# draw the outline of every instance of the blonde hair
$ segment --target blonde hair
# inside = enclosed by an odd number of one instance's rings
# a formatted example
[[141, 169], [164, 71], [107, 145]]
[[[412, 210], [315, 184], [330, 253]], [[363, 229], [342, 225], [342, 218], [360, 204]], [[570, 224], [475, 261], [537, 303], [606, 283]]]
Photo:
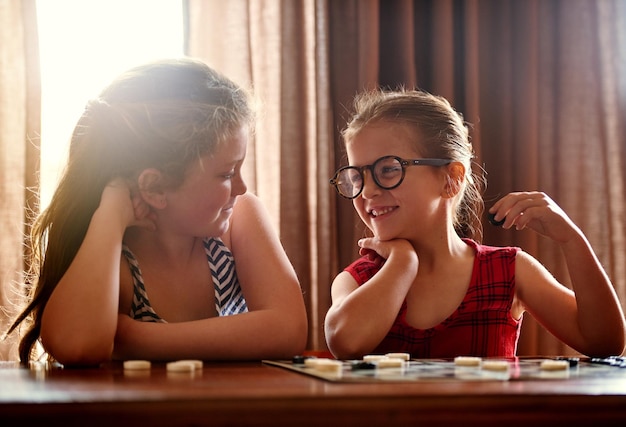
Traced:
[[474, 149], [470, 141], [468, 128], [461, 114], [455, 111], [446, 99], [421, 90], [407, 90], [403, 88], [393, 91], [376, 90], [362, 92], [355, 97], [353, 115], [342, 133], [345, 144], [350, 143], [358, 133], [368, 125], [384, 121], [405, 125], [415, 133], [414, 141], [416, 150], [424, 157], [450, 159], [455, 162], [460, 162], [465, 168], [465, 178], [455, 207], [453, 220], [455, 229], [460, 236], [482, 241], [482, 226], [480, 218], [484, 210], [482, 192], [485, 183], [483, 174], [479, 175], [473, 170]]

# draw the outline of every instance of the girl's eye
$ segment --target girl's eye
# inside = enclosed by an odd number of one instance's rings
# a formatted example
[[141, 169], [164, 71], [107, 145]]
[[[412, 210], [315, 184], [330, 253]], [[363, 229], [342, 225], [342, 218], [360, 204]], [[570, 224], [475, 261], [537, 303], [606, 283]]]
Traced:
[[226, 179], [231, 179], [233, 178], [239, 173], [238, 169], [232, 169], [221, 175]]

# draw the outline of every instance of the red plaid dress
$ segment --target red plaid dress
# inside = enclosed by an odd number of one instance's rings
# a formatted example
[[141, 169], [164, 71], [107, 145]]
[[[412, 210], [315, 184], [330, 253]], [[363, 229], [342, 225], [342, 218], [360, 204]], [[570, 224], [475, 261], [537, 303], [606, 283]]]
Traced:
[[[466, 243], [474, 248], [476, 253], [471, 281], [467, 293], [458, 308], [443, 322], [431, 328], [423, 330], [412, 328], [406, 321], [406, 302], [404, 302], [392, 327], [384, 339], [372, 353], [404, 352], [410, 353], [413, 358], [450, 358], [458, 356], [497, 357], [515, 357], [521, 324], [521, 320], [513, 319], [510, 313], [514, 295], [515, 277], [515, 258], [519, 248], [511, 247], [493, 247], [480, 245], [470, 239], [463, 239]], [[351, 274], [360, 286], [368, 280], [381, 268], [381, 264], [362, 257], [349, 266], [344, 270]]]

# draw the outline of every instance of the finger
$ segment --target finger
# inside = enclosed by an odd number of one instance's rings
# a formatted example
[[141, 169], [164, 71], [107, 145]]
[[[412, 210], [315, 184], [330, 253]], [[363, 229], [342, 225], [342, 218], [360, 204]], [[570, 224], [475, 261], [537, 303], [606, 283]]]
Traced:
[[359, 255], [367, 258], [368, 260], [373, 261], [376, 259], [377, 259], [377, 253], [371, 249], [361, 248], [359, 250]]

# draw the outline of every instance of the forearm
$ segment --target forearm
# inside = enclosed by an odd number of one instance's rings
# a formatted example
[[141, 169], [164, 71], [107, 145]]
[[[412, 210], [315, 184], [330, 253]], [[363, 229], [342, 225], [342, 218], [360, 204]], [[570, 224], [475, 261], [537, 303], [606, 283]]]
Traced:
[[567, 264], [572, 286], [576, 296], [578, 322], [581, 334], [590, 350], [584, 353], [589, 354], [619, 354], [624, 350], [626, 329], [623, 312], [613, 286], [586, 238], [581, 233], [578, 237], [561, 245]]
[[107, 215], [96, 211], [83, 241], [74, 259], [52, 293], [43, 313], [41, 335], [44, 346], [59, 362], [67, 364], [96, 364], [110, 358], [117, 321], [119, 293], [119, 268], [123, 227], [113, 225]]
[[411, 263], [396, 263], [390, 258], [380, 271], [370, 280], [356, 289], [344, 298], [334, 303], [327, 315], [325, 325], [326, 336], [330, 350], [338, 357], [343, 358], [358, 357], [373, 350], [387, 334], [394, 322], [398, 314], [415, 277], [417, 268], [413, 269]]
[[357, 358], [372, 351], [383, 339], [392, 326], [396, 316], [400, 309], [402, 301], [381, 299], [375, 300], [375, 293], [369, 293], [363, 289], [359, 289], [359, 294], [354, 293], [340, 305], [331, 307], [327, 314], [325, 324], [325, 335], [330, 351], [338, 358], [344, 359]]
[[238, 315], [212, 318], [182, 323], [156, 323], [135, 321], [124, 315], [120, 315], [119, 324], [115, 345], [114, 358], [121, 359], [176, 360], [190, 358], [204, 360], [250, 360], [290, 358], [304, 351], [307, 339], [307, 321], [297, 314], [285, 313], [275, 310], [259, 310]]

